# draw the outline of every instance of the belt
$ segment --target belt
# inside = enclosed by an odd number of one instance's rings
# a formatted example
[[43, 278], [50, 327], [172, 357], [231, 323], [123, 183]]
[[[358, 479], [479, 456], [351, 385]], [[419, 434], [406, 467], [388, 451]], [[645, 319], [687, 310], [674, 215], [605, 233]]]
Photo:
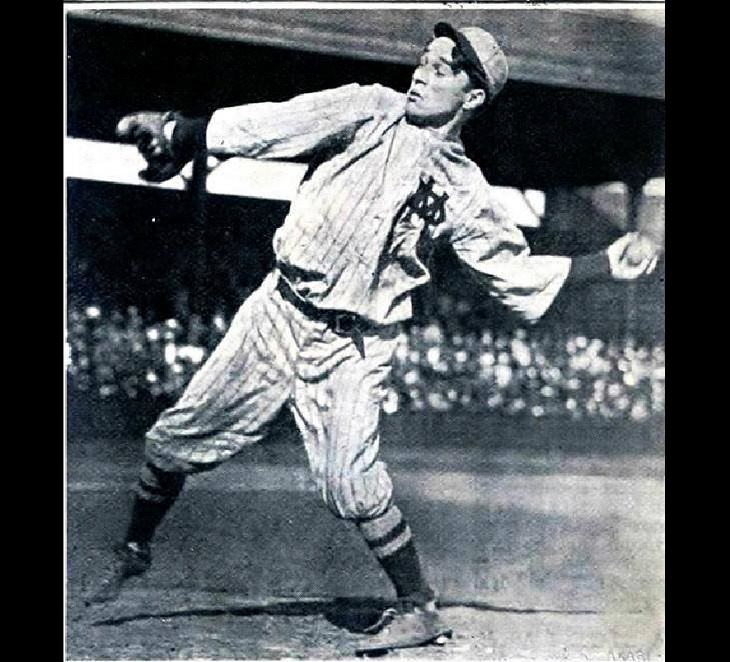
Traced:
[[338, 335], [349, 336], [356, 340], [357, 344], [361, 345], [363, 333], [376, 327], [358, 314], [346, 311], [329, 309], [321, 309], [301, 298], [291, 287], [285, 279], [279, 276], [276, 287], [281, 296], [308, 317], [312, 319], [322, 321]]

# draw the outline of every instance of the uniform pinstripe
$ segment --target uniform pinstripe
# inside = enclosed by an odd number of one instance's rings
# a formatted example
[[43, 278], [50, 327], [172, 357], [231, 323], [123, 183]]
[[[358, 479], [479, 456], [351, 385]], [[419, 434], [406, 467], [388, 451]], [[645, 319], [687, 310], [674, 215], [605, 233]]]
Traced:
[[[571, 268], [569, 257], [531, 256], [523, 234], [505, 216], [478, 167], [466, 156], [461, 142], [443, 140], [435, 131], [407, 124], [404, 116], [405, 96], [378, 85], [362, 86], [354, 84], [333, 90], [302, 95], [284, 103], [266, 103], [223, 109], [213, 114], [207, 132], [208, 147], [214, 154], [225, 155], [237, 154], [271, 159], [301, 157], [320, 147], [341, 144], [342, 150], [324, 163], [301, 186], [282, 227], [276, 233], [274, 244], [276, 258], [288, 280], [302, 297], [323, 308], [351, 310], [383, 325], [411, 317], [410, 292], [430, 278], [427, 270], [415, 249], [422, 231], [431, 238], [450, 241], [458, 255], [497, 297], [532, 321], [543, 315]], [[435, 228], [415, 216], [402, 219], [393, 236], [401, 239], [384, 246], [397, 210], [416, 189], [424, 176], [433, 176], [437, 187], [447, 193], [445, 221]]]
[[190, 473], [209, 470], [265, 436], [269, 424], [285, 404], [290, 407], [303, 438], [313, 476], [328, 507], [342, 518], [376, 517], [388, 507], [393, 486], [383, 464], [378, 458], [380, 404], [397, 340], [397, 327], [393, 326], [381, 333], [364, 335], [364, 358], [349, 338], [338, 335], [323, 322], [311, 319], [282, 298], [275, 287], [278, 274], [274, 271], [245, 302], [232, 321], [228, 333], [188, 385], [178, 402], [164, 412], [147, 435], [147, 459], [165, 471]]
[[[277, 268], [240, 308], [223, 340], [191, 382], [177, 404], [165, 411], [147, 435], [147, 458], [157, 466], [170, 471], [194, 472], [212, 468], [265, 435], [268, 425], [283, 406], [290, 406], [302, 435], [312, 471], [326, 504], [340, 517], [374, 522], [362, 532], [377, 554], [387, 555], [410, 539], [410, 529], [389, 521], [392, 486], [384, 464], [377, 459], [379, 410], [400, 323], [411, 316], [410, 291], [429, 280], [426, 257], [421, 250], [423, 239], [447, 241], [485, 287], [529, 321], [542, 316], [564, 281], [571, 265], [568, 258], [531, 255], [523, 236], [498, 207], [479, 168], [467, 158], [460, 142], [445, 140], [431, 129], [415, 127], [404, 120], [405, 96], [378, 85], [353, 85], [300, 96], [286, 102], [254, 104], [217, 110], [207, 126], [208, 151], [219, 156], [242, 155], [269, 159], [303, 157], [325, 147], [333, 152], [305, 179], [273, 241]], [[283, 277], [300, 298], [319, 308], [350, 311], [375, 324], [365, 336], [362, 354], [351, 337], [338, 335], [323, 322], [309, 318], [276, 290], [277, 279]], [[424, 213], [433, 200], [439, 204], [436, 214]], [[380, 527], [394, 537], [380, 537]]]

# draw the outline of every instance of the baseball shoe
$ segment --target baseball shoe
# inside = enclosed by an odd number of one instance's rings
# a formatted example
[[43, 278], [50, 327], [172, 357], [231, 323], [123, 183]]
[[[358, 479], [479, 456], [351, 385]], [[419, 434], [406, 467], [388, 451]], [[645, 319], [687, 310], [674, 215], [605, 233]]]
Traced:
[[125, 581], [130, 577], [142, 574], [147, 571], [151, 564], [151, 553], [149, 545], [132, 542], [125, 542], [114, 547], [114, 554], [106, 571], [96, 590], [87, 597], [85, 601], [87, 606], [113, 601], [117, 598]]
[[434, 643], [442, 644], [453, 635], [452, 629], [445, 625], [440, 617], [436, 607], [435, 600], [422, 604], [417, 604], [407, 601], [403, 601], [396, 607], [386, 609], [379, 620], [364, 632], [378, 632], [355, 650], [356, 656], [377, 655], [396, 649], [418, 647]]

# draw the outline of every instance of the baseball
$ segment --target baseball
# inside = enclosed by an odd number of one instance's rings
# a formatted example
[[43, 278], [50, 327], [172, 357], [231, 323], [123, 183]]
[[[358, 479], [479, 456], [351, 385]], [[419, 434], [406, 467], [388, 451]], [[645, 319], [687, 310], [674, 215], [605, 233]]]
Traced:
[[657, 252], [657, 248], [653, 241], [644, 235], [638, 235], [625, 249], [623, 256], [629, 266], [638, 266], [643, 262], [649, 260], [655, 256]]

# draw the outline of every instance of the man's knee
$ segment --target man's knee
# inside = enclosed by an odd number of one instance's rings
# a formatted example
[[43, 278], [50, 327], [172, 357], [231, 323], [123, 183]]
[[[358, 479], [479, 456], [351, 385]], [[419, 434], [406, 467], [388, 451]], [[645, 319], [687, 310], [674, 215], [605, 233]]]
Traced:
[[185, 474], [181, 472], [169, 471], [160, 468], [148, 460], [143, 466], [138, 481], [136, 492], [142, 498], [148, 501], [159, 502], [172, 501], [177, 498], [184, 486], [185, 480]]
[[339, 518], [351, 520], [371, 519], [379, 516], [387, 510], [392, 498], [392, 483], [382, 462], [377, 462], [366, 474], [360, 473], [355, 474], [328, 472], [326, 476], [325, 495], [325, 501], [330, 510]]

